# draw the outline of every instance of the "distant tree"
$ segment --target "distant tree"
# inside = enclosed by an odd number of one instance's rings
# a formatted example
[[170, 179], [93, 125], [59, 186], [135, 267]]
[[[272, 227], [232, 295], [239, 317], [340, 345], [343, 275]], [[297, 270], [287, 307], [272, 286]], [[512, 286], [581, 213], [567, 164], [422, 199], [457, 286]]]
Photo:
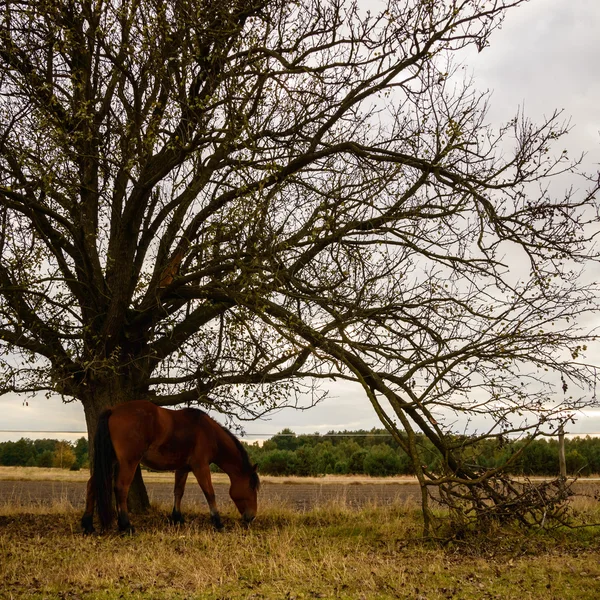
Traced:
[[293, 451], [275, 449], [263, 454], [259, 462], [259, 467], [262, 473], [272, 475], [290, 475], [295, 474], [295, 455]]
[[52, 466], [56, 468], [66, 469], [70, 469], [77, 459], [72, 445], [65, 441], [59, 441], [56, 446], [53, 455]]
[[314, 447], [312, 455], [316, 471], [321, 474], [330, 474], [335, 473], [335, 465], [337, 461], [337, 453], [336, 453], [332, 443], [328, 438]]
[[77, 463], [80, 468], [84, 467], [88, 465], [89, 455], [89, 446], [87, 438], [82, 437], [77, 440], [74, 447], [74, 451], [76, 458]]
[[299, 445], [299, 442], [294, 432], [290, 428], [286, 428], [271, 438], [269, 441], [276, 444], [277, 448], [283, 450], [288, 450], [295, 451]]
[[45, 450], [37, 455], [36, 462], [36, 466], [39, 467], [48, 468], [53, 467], [54, 459], [54, 451], [49, 450]]
[[364, 458], [363, 464], [365, 473], [372, 476], [388, 476], [401, 474], [402, 469], [402, 463], [398, 453], [392, 449], [388, 444], [378, 444], [370, 448]]
[[35, 453], [32, 441], [30, 439], [22, 438], [16, 442], [11, 442], [11, 441], [3, 443], [3, 447], [1, 456], [3, 465], [10, 466], [26, 466], [30, 460], [30, 459], [35, 457]]
[[33, 441], [33, 446], [37, 455], [43, 452], [48, 450], [52, 452], [55, 450], [56, 445], [58, 441], [54, 439], [37, 439]]
[[573, 448], [577, 450], [585, 459], [586, 464], [582, 473], [586, 475], [600, 474], [600, 438], [587, 436], [584, 438], [577, 438], [567, 441], [566, 447], [569, 449]]
[[314, 447], [310, 444], [304, 444], [295, 451], [295, 474], [301, 476], [313, 476], [319, 474], [317, 468], [315, 461], [315, 454]]
[[567, 473], [571, 475], [578, 475], [587, 474], [584, 471], [587, 465], [587, 462], [585, 458], [577, 449], [573, 448], [568, 451], [565, 456], [566, 459]]
[[348, 467], [349, 473], [356, 474], [361, 474], [365, 473], [364, 461], [366, 456], [369, 452], [365, 449], [361, 449], [356, 451], [351, 455], [349, 460]]

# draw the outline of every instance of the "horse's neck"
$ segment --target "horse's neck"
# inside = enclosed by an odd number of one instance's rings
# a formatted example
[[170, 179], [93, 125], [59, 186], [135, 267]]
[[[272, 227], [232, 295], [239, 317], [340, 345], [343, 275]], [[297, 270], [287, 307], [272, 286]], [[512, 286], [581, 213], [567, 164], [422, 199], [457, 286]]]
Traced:
[[226, 431], [223, 430], [218, 433], [219, 438], [218, 441], [219, 450], [215, 462], [219, 468], [229, 475], [241, 474], [243, 471], [243, 458], [238, 449], [234, 441]]

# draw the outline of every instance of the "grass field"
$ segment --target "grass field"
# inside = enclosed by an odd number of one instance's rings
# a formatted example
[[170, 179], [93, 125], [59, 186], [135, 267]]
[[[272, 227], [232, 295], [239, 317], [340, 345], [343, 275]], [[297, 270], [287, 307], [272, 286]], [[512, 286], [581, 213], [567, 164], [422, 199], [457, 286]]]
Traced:
[[[124, 538], [115, 533], [84, 537], [79, 532], [80, 509], [61, 502], [49, 507], [19, 508], [8, 503], [0, 506], [0, 598], [41, 598], [206, 599], [347, 598], [366, 599], [402, 598], [419, 600], [454, 599], [596, 599], [600, 597], [600, 527], [590, 527], [550, 532], [540, 531], [527, 534], [506, 527], [479, 533], [468, 539], [443, 546], [420, 541], [421, 522], [417, 507], [406, 503], [387, 506], [370, 505], [356, 510], [339, 501], [301, 512], [276, 503], [262, 504], [259, 517], [249, 530], [242, 528], [233, 512], [225, 512], [226, 531], [218, 534], [210, 528], [206, 511], [189, 513], [187, 524], [176, 529], [166, 524], [167, 505], [154, 508], [149, 515], [135, 517], [138, 534]], [[593, 499], [575, 500], [573, 507], [579, 522], [600, 521], [600, 509]]]
[[[261, 481], [278, 484], [304, 484], [311, 483], [326, 484], [330, 483], [335, 484], [345, 483], [352, 484], [370, 483], [383, 485], [391, 483], [397, 484], [402, 483], [413, 484], [417, 483], [417, 478], [409, 476], [385, 477], [371, 477], [364, 475], [327, 475], [316, 477], [302, 477], [290, 476], [280, 477], [265, 475], [261, 475]], [[86, 470], [72, 471], [66, 469], [11, 466], [0, 466], [0, 480], [7, 481], [87, 481], [90, 473]], [[156, 472], [144, 470], [143, 477], [145, 482], [158, 482], [173, 483], [173, 472]], [[216, 482], [223, 482], [228, 481], [228, 477], [223, 473], [212, 473], [212, 479]]]

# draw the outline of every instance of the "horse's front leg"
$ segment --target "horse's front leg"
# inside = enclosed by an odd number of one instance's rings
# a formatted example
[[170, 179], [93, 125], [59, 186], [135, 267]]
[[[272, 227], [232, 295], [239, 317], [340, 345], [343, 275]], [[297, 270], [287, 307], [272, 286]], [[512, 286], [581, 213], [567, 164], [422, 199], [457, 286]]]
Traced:
[[84, 534], [92, 534], [95, 530], [93, 523], [93, 518], [95, 503], [95, 496], [94, 475], [92, 475], [87, 482], [86, 503], [85, 511], [81, 520], [81, 524]]
[[220, 516], [216, 503], [214, 490], [211, 478], [209, 465], [208, 464], [197, 467], [193, 467], [193, 471], [195, 476], [205, 496], [210, 510], [211, 520], [214, 527], [219, 531], [223, 529], [223, 525]]
[[119, 462], [117, 475], [115, 479], [114, 490], [116, 499], [118, 520], [118, 527], [121, 532], [126, 533], [133, 534], [135, 530], [129, 519], [127, 507], [127, 499], [130, 487], [134, 477], [137, 468], [138, 462], [124, 462]]
[[186, 467], [175, 472], [174, 499], [174, 505], [170, 520], [174, 524], [183, 524], [184, 520], [181, 511], [181, 502], [184, 492], [188, 474], [190, 469]]

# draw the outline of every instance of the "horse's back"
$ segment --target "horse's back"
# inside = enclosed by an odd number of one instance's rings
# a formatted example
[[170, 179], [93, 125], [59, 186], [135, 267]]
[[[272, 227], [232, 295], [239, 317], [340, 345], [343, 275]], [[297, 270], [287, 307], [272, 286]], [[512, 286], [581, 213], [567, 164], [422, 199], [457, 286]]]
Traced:
[[210, 418], [200, 410], [190, 408], [178, 410], [172, 410], [159, 407], [148, 401], [140, 400], [122, 404], [113, 408], [109, 423], [112, 438], [118, 456], [127, 459], [140, 461], [148, 467], [158, 470], [174, 470], [184, 468], [200, 461], [209, 460], [212, 450], [210, 431]]
[[210, 462], [210, 458], [214, 453], [215, 438], [211, 428], [211, 419], [203, 412], [197, 409], [191, 408], [187, 408], [175, 411], [169, 411], [173, 426], [171, 438], [168, 443], [169, 448], [181, 453], [185, 453], [188, 457], [188, 461], [206, 461]]

